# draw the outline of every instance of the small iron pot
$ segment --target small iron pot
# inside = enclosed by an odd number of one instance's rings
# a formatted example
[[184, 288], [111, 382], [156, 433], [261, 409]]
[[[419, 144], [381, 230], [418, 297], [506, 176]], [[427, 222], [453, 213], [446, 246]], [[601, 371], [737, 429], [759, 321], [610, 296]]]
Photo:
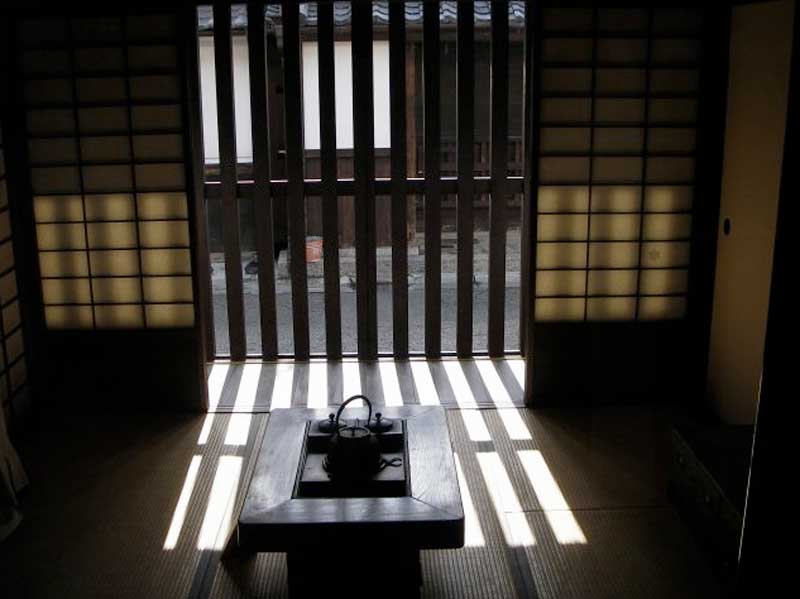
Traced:
[[[372, 405], [369, 399], [362, 395], [356, 395], [349, 398], [341, 404], [336, 415], [334, 431], [330, 439], [329, 450], [323, 465], [331, 479], [337, 481], [362, 481], [368, 479], [381, 470], [383, 461], [381, 457], [378, 440], [376, 436], [368, 427], [372, 417]], [[361, 426], [357, 419], [353, 425], [340, 425], [340, 416], [347, 404], [357, 399], [363, 399], [367, 404], [370, 411], [365, 425]]]

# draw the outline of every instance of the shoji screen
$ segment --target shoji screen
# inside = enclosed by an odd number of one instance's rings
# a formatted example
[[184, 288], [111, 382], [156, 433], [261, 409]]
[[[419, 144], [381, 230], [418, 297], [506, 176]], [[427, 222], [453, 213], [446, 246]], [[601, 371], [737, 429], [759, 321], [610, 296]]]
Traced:
[[0, 313], [0, 401], [3, 410], [10, 411], [14, 396], [24, 388], [27, 375], [24, 344], [17, 288], [17, 277], [14, 253], [12, 245], [12, 231], [10, 217], [5, 164], [5, 147], [0, 129]]
[[700, 15], [686, 10], [544, 8], [541, 73], [538, 243], [535, 316], [538, 321], [622, 321], [676, 319], [685, 316], [693, 197], [700, 33]]
[[175, 19], [161, 15], [21, 21], [17, 29], [19, 69], [23, 78], [29, 158], [45, 320], [49, 329], [190, 327], [194, 319], [184, 157], [182, 99], [183, 87], [179, 67]]

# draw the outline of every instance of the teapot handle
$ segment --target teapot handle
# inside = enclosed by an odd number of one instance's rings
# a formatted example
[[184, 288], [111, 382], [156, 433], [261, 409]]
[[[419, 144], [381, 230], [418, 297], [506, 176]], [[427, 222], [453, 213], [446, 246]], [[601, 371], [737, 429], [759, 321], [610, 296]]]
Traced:
[[369, 410], [368, 415], [367, 424], [369, 424], [372, 418], [372, 404], [370, 400], [366, 396], [359, 394], [350, 397], [343, 402], [340, 406], [336, 414], [336, 426], [335, 430], [338, 431], [340, 427], [339, 421], [341, 413], [348, 403], [357, 399], [361, 399], [365, 400], [368, 406]]

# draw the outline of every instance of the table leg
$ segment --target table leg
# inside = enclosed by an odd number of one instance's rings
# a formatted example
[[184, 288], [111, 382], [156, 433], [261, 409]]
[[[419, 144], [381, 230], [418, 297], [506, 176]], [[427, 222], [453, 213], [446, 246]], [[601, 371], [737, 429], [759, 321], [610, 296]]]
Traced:
[[375, 547], [368, 551], [360, 548], [331, 547], [329, 551], [294, 551], [287, 554], [289, 593], [291, 599], [326, 596], [332, 592], [355, 599], [360, 597], [405, 598], [419, 598], [422, 581], [419, 549], [387, 550]]

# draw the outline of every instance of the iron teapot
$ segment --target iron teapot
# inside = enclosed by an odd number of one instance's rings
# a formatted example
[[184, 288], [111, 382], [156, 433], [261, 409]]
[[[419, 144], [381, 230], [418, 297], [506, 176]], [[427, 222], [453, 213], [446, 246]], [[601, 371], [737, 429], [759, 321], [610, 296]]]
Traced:
[[[324, 461], [323, 466], [332, 480], [339, 481], [362, 481], [368, 479], [381, 470], [386, 464], [381, 455], [378, 440], [370, 426], [372, 419], [372, 403], [368, 398], [362, 395], [354, 395], [343, 402], [337, 411], [329, 444], [329, 451]], [[363, 399], [367, 404], [369, 410], [367, 421], [362, 425], [358, 418], [351, 424], [340, 424], [340, 417], [343, 410], [348, 404], [357, 399]]]

